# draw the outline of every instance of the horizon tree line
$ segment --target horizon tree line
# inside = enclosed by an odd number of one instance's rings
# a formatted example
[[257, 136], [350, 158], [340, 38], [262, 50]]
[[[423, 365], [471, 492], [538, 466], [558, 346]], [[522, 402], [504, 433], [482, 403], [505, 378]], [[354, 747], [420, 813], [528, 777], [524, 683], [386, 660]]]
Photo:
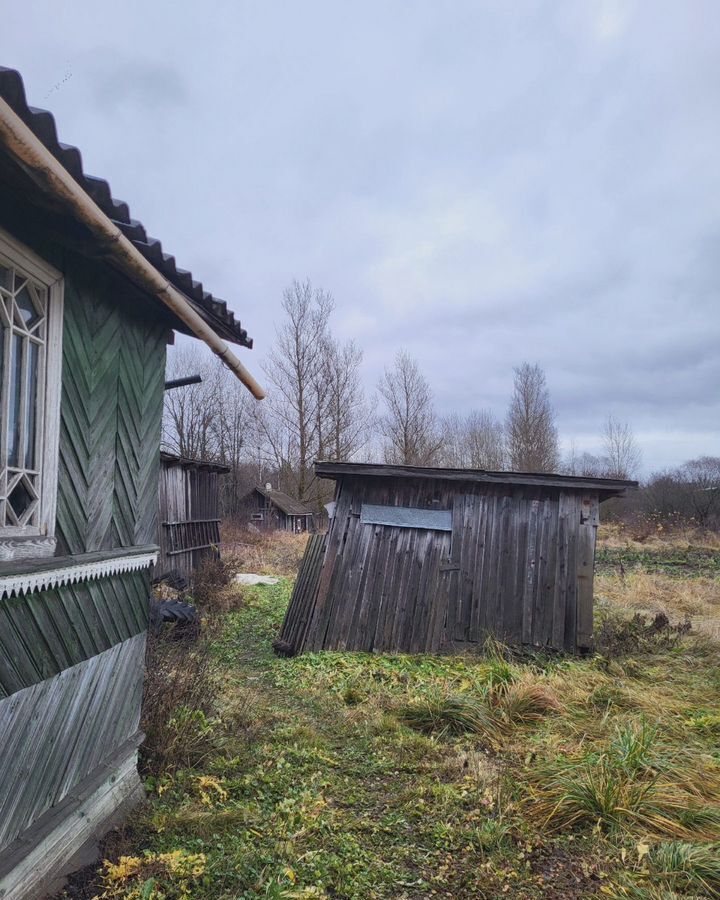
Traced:
[[[353, 341], [340, 342], [330, 328], [335, 304], [331, 294], [308, 281], [294, 281], [284, 292], [273, 346], [264, 367], [269, 397], [261, 405], [254, 402], [221, 363], [191, 349], [180, 348], [170, 359], [170, 377], [199, 372], [204, 381], [165, 394], [164, 445], [179, 455], [224, 462], [232, 471], [224, 480], [225, 510], [234, 515], [237, 494], [267, 480], [289, 495], [320, 508], [328, 498], [328, 486], [313, 477], [312, 464], [315, 459], [373, 461], [397, 464], [530, 472], [554, 472], [599, 477], [631, 478], [639, 472], [642, 455], [630, 424], [609, 414], [600, 430], [601, 453], [578, 453], [573, 442], [565, 458], [561, 456], [556, 418], [544, 371], [537, 363], [524, 362], [514, 368], [513, 387], [504, 419], [484, 408], [438, 415], [430, 385], [417, 360], [402, 348], [380, 376], [374, 396], [367, 398], [361, 379], [362, 351]], [[709, 457], [687, 463], [685, 475], [705, 479], [720, 488], [720, 460], [716, 474]], [[682, 484], [680, 471], [663, 474], [657, 485]]]

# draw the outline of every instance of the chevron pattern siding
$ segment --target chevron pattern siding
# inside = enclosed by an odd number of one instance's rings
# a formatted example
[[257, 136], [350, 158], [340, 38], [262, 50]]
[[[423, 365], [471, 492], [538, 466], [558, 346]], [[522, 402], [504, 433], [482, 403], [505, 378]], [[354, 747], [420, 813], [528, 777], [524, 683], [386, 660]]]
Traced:
[[44, 680], [145, 630], [148, 620], [149, 573], [145, 572], [133, 572], [79, 583], [5, 600], [0, 603], [0, 699]]
[[117, 288], [76, 273], [66, 282], [57, 528], [59, 552], [73, 554], [156, 542], [156, 519], [159, 439], [161, 424], [165, 357], [164, 326], [135, 315], [117, 301]]
[[[164, 371], [158, 360], [164, 360], [165, 347], [163, 331], [148, 331], [147, 323], [142, 321], [124, 329], [119, 358], [118, 404], [113, 520], [116, 544], [120, 546], [139, 545], [157, 542], [157, 497], [160, 462], [158, 450], [160, 442], [164, 391]], [[148, 495], [154, 499], [152, 503], [147, 502]]]

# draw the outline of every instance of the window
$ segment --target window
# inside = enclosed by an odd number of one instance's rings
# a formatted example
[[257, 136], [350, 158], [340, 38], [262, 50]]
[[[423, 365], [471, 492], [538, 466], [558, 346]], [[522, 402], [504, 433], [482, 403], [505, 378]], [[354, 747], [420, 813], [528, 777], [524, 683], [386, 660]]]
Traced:
[[383, 506], [370, 504], [362, 504], [361, 511], [361, 524], [373, 524], [444, 531], [452, 531], [452, 511], [446, 510]]
[[54, 551], [54, 543], [60, 391], [60, 345], [62, 334], [62, 276], [4, 232], [0, 231], [0, 538], [44, 538], [30, 542], [2, 542], [3, 557], [48, 555]]

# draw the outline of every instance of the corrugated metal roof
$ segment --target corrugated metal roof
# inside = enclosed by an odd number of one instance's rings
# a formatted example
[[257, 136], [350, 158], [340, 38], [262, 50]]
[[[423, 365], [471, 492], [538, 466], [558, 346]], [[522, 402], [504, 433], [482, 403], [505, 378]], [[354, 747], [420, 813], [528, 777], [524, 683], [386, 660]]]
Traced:
[[312, 515], [312, 511], [299, 501], [282, 492], [275, 490], [269, 490], [258, 485], [255, 490], [276, 506], [287, 515], [300, 516]]
[[22, 79], [17, 71], [0, 66], [0, 95], [58, 161], [153, 266], [186, 295], [201, 316], [225, 339], [252, 348], [252, 341], [224, 302], [204, 289], [202, 283], [194, 279], [190, 272], [178, 267], [174, 257], [164, 251], [160, 241], [148, 235], [142, 223], [131, 217], [128, 203], [113, 197], [108, 181], [84, 173], [81, 154], [78, 148], [61, 143], [58, 139], [54, 116], [50, 112], [28, 106]]

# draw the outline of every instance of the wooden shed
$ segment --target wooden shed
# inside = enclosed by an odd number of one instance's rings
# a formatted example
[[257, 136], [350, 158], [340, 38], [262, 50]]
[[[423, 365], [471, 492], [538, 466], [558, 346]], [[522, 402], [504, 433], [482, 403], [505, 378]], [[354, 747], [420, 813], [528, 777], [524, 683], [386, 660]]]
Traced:
[[600, 501], [624, 494], [636, 482], [565, 476], [347, 463], [316, 463], [316, 475], [336, 480], [334, 512], [322, 548], [319, 539], [310, 543], [280, 635], [278, 648], [290, 653], [328, 649], [435, 653], [478, 647], [490, 634], [507, 643], [572, 651], [592, 646], [594, 553]]
[[85, 848], [143, 794], [135, 762], [143, 736], [139, 729], [151, 566], [157, 558], [158, 488], [166, 345], [175, 330], [198, 333], [217, 349], [226, 339], [249, 345], [248, 337], [224, 306], [201, 288], [130, 215], [126, 204], [112, 197], [107, 182], [85, 175], [79, 150], [59, 143], [51, 114], [28, 107], [19, 73], [0, 68], [0, 618], [0, 897], [6, 900], [43, 896]]
[[311, 510], [303, 503], [278, 490], [273, 489], [271, 484], [267, 483], [264, 487], [256, 486], [247, 498], [247, 506], [250, 523], [259, 528], [266, 530], [282, 530], [298, 533], [312, 531], [314, 518]]
[[186, 458], [162, 451], [161, 456], [159, 498], [159, 539], [160, 549], [158, 562], [153, 571], [154, 580], [175, 574], [187, 580], [204, 560], [218, 556], [220, 543], [219, 476], [230, 471], [228, 466], [217, 463]]

